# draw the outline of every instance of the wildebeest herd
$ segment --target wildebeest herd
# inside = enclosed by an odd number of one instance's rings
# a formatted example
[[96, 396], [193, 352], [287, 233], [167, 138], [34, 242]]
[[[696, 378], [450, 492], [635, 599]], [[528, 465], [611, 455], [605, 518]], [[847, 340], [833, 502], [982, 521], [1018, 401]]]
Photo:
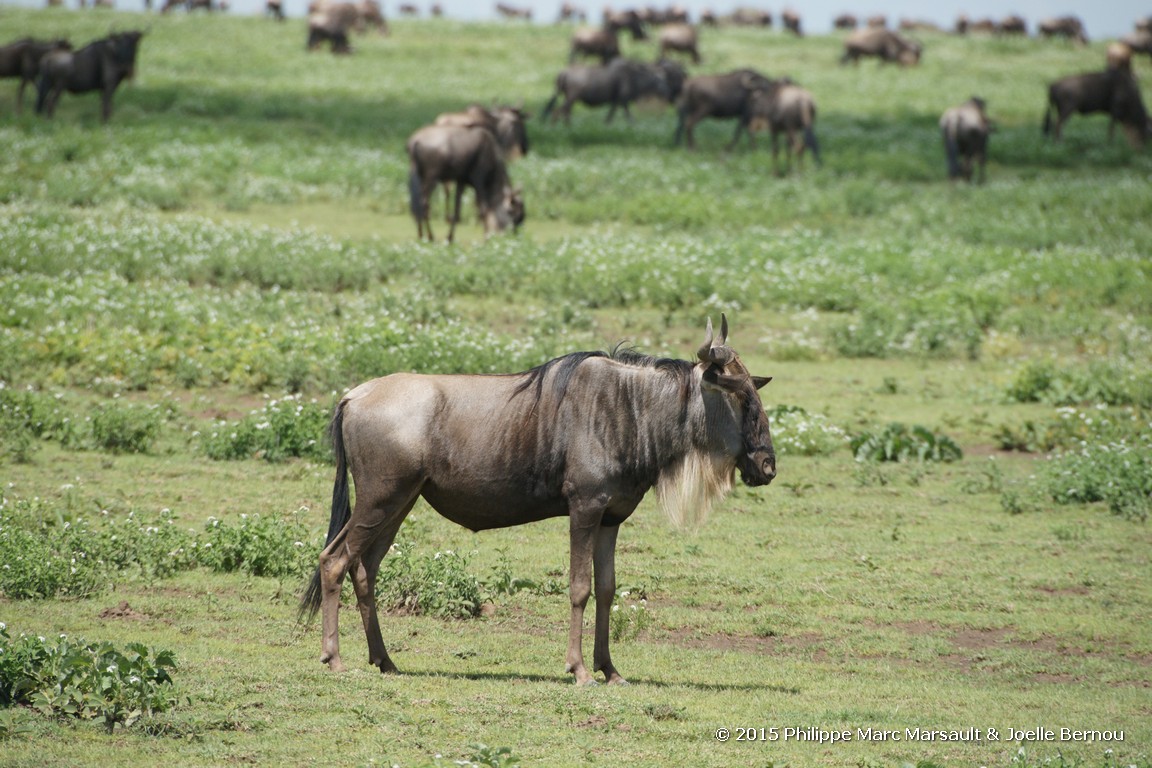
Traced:
[[[573, 106], [607, 107], [606, 123], [621, 109], [631, 123], [631, 104], [650, 97], [675, 105], [677, 120], [671, 143], [695, 148], [695, 127], [707, 118], [735, 120], [737, 127], [727, 147], [730, 151], [744, 134], [754, 148], [756, 131], [770, 132], [774, 171], [780, 175], [801, 164], [807, 151], [818, 166], [822, 160], [815, 128], [817, 109], [814, 94], [786, 76], [772, 78], [751, 67], [689, 76], [685, 66], [703, 61], [698, 30], [702, 26], [733, 25], [771, 27], [772, 14], [743, 7], [724, 17], [705, 11], [695, 25], [681, 9], [605, 10], [600, 25], [583, 26], [588, 14], [566, 2], [559, 19], [583, 24], [571, 33], [567, 66], [556, 74], [554, 92], [541, 110], [540, 121], [570, 123]], [[509, 179], [508, 164], [528, 151], [526, 111], [512, 107], [471, 105], [461, 112], [441, 115], [408, 139], [410, 209], [420, 238], [432, 239], [430, 208], [435, 187], [444, 185], [449, 243], [453, 240], [465, 189], [471, 187], [486, 234], [518, 228], [526, 216], [522, 193]], [[116, 32], [76, 50], [68, 40], [20, 39], [0, 48], [0, 76], [19, 79], [15, 111], [21, 112], [27, 84], [36, 84], [36, 112], [51, 118], [62, 93], [101, 92], [101, 120], [110, 120], [113, 95], [122, 80], [133, 77], [142, 31]], [[1140, 146], [1152, 135], [1152, 126], [1131, 64], [1134, 54], [1152, 55], [1152, 24], [1137, 21], [1135, 32], [1110, 45], [1104, 70], [1065, 77], [1050, 84], [1042, 132], [1059, 141], [1064, 123], [1074, 114], [1100, 112], [1110, 115], [1109, 139], [1118, 122], [1133, 145]], [[850, 31], [842, 42], [841, 64], [858, 66], [865, 57], [907, 68], [919, 64], [925, 47], [906, 33], [933, 28], [930, 23], [901, 19], [897, 29], [888, 29], [886, 17], [874, 16], [859, 28], [855, 15], [845, 14], [833, 20], [836, 28]], [[945, 110], [939, 122], [949, 178], [983, 182], [992, 127], [983, 98], [976, 96]], [[350, 34], [374, 29], [386, 36], [390, 30], [378, 0], [314, 0], [308, 5], [308, 51], [327, 44], [334, 53], [351, 54]], [[1026, 22], [1019, 16], [973, 21], [963, 16], [956, 20], [955, 33], [1027, 34]], [[1036, 34], [1084, 43], [1088, 37], [1080, 19], [1069, 16], [1039, 22]], [[623, 57], [619, 37], [624, 33], [634, 41], [656, 40], [655, 62]], [[783, 27], [800, 36], [801, 21], [794, 11], [781, 14]], [[499, 13], [506, 18], [531, 18], [523, 9], [501, 4]], [[281, 0], [268, 0], [268, 13], [283, 20]], [[784, 167], [778, 160], [780, 135], [785, 137]], [[227, 7], [187, 3], [187, 9]]]

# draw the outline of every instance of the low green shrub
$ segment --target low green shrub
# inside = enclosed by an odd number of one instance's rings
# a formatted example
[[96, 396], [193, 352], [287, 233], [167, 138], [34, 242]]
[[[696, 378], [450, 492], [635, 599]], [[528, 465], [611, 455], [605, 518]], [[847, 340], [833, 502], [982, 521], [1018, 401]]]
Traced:
[[949, 462], [962, 459], [962, 450], [949, 436], [934, 432], [918, 424], [910, 427], [900, 423], [891, 423], [879, 433], [865, 432], [853, 436], [850, 441], [851, 448], [857, 461], [906, 461], [911, 460]]
[[1152, 511], [1152, 436], [1146, 434], [1139, 438], [1106, 443], [1084, 444], [1077, 448], [1060, 452], [1053, 457], [1039, 479], [1039, 485], [1055, 502], [1062, 504], [1104, 502], [1113, 513], [1128, 519], [1146, 521]]
[[149, 453], [156, 440], [162, 425], [162, 414], [155, 406], [138, 405], [114, 400], [98, 407], [91, 417], [91, 430], [93, 442], [98, 449], [116, 453]]
[[296, 519], [289, 520], [268, 516], [241, 514], [239, 524], [232, 524], [211, 517], [199, 543], [198, 563], [219, 572], [233, 572], [240, 571], [257, 576], [281, 577], [307, 575], [315, 566], [315, 549], [304, 544], [308, 537], [306, 527]]
[[272, 462], [294, 457], [325, 461], [331, 460], [331, 452], [325, 437], [332, 411], [328, 405], [322, 405], [314, 399], [306, 401], [299, 395], [289, 395], [283, 398], [270, 400], [263, 408], [254, 411], [237, 422], [218, 421], [209, 433], [197, 433], [202, 451], [210, 458], [218, 460], [239, 460], [257, 457]]
[[774, 447], [779, 453], [806, 456], [819, 456], [831, 454], [848, 444], [848, 435], [846, 431], [830, 422], [826, 417], [820, 414], [811, 414], [799, 406], [779, 405], [768, 412]]
[[0, 705], [25, 704], [48, 716], [101, 720], [110, 734], [117, 724], [127, 728], [140, 719], [171, 708], [178, 701], [171, 672], [177, 668], [173, 651], [153, 649], [139, 643], [130, 643], [121, 649], [108, 642], [94, 643], [61, 635], [54, 640], [23, 635], [13, 640], [4, 624], [0, 624]]
[[479, 581], [467, 571], [467, 557], [449, 550], [428, 555], [417, 555], [412, 544], [396, 543], [384, 558], [379, 576], [378, 599], [386, 608], [416, 614], [455, 619], [471, 618], [479, 616], [483, 600]]

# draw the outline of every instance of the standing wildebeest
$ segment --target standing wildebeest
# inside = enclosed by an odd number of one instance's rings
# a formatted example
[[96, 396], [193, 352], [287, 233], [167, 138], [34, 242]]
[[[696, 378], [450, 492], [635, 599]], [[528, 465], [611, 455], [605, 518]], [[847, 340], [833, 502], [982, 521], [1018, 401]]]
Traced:
[[1143, 53], [1152, 58], [1152, 33], [1147, 30], [1139, 30], [1131, 34], [1120, 37], [1119, 42], [1125, 45], [1134, 53]]
[[841, 59], [841, 64], [852, 63], [857, 65], [862, 56], [874, 56], [879, 58], [881, 62], [896, 62], [904, 66], [919, 64], [922, 50], [921, 45], [904, 37], [896, 32], [883, 28], [869, 27], [852, 33], [845, 39], [844, 46], [845, 51]]
[[1027, 35], [1027, 24], [1024, 18], [1016, 14], [1012, 14], [1004, 18], [997, 26], [997, 33], [1003, 35]]
[[509, 19], [521, 19], [531, 21], [533, 16], [533, 10], [529, 7], [524, 7], [514, 6], [503, 3], [497, 3], [495, 7], [496, 11], [502, 18]]
[[810, 92], [786, 80], [773, 81], [769, 88], [758, 90], [752, 94], [749, 103], [749, 136], [752, 143], [755, 131], [767, 127], [771, 136], [773, 164], [776, 174], [780, 174], [778, 163], [778, 139], [781, 131], [787, 135], [786, 158], [786, 170], [790, 170], [792, 154], [796, 155], [798, 165], [802, 166], [804, 149], [809, 149], [817, 166], [821, 165], [819, 147], [814, 131], [816, 105]]
[[1047, 38], [1056, 37], [1063, 37], [1082, 44], [1088, 44], [1088, 39], [1082, 20], [1074, 16], [1064, 16], [1042, 20], [1037, 27], [1039, 36]]
[[833, 21], [833, 25], [835, 29], [848, 30], [855, 30], [859, 24], [856, 16], [849, 13], [844, 13], [835, 17]]
[[618, 14], [607, 14], [601, 27], [581, 27], [573, 33], [570, 44], [569, 64], [574, 62], [577, 56], [598, 56], [604, 64], [621, 55], [619, 46], [618, 35], [621, 30], [626, 29], [631, 33], [633, 40], [644, 40], [647, 36], [638, 14], [634, 10]]
[[[509, 163], [528, 154], [529, 144], [526, 122], [530, 115], [517, 107], [501, 106], [489, 109], [477, 104], [471, 104], [465, 111], [439, 114], [433, 124], [442, 126], [449, 125], [480, 128], [490, 131], [496, 138], [501, 150], [505, 163]], [[514, 194], [512, 219], [514, 227], [518, 228], [523, 221], [523, 205], [517, 194]], [[443, 181], [446, 214], [449, 218], [452, 214], [451, 200], [455, 191], [455, 184], [450, 181]]]
[[29, 38], [24, 38], [0, 47], [0, 77], [18, 77], [20, 81], [17, 93], [16, 110], [17, 114], [22, 113], [25, 89], [28, 83], [35, 83], [40, 71], [40, 64], [43, 57], [54, 51], [70, 51], [73, 46], [66, 40], [42, 41]]
[[140, 31], [119, 32], [96, 41], [76, 51], [58, 50], [46, 54], [41, 60], [36, 111], [51, 118], [62, 92], [81, 93], [96, 90], [101, 90], [102, 121], [107, 123], [111, 115], [113, 94], [121, 82], [133, 76], [139, 44], [144, 33]]
[[700, 56], [698, 52], [698, 37], [696, 28], [690, 24], [676, 23], [668, 25], [661, 29], [658, 38], [658, 59], [664, 59], [668, 51], [675, 51], [689, 54], [694, 64], [700, 63]]
[[[512, 526], [567, 515], [570, 529], [570, 621], [565, 667], [580, 685], [590, 683], [598, 670], [611, 685], [625, 682], [609, 657], [609, 620], [616, 587], [614, 560], [619, 528], [653, 487], [671, 521], [684, 525], [702, 520], [712, 502], [730, 490], [737, 469], [750, 487], [768, 484], [777, 472], [770, 427], [757, 390], [771, 379], [753, 377], [727, 342], [726, 318], [716, 340], [710, 322], [696, 362], [647, 357], [627, 350], [574, 353], [514, 375], [423, 375], [400, 373], [369, 381], [347, 393], [338, 405], [330, 427], [337, 466], [328, 539], [300, 605], [301, 616], [322, 612], [322, 662], [340, 672], [338, 617], [342, 582], [349, 571], [366, 633], [370, 662], [386, 674], [399, 671], [387, 653], [380, 630], [374, 591], [379, 565], [419, 496], [444, 517], [473, 531]], [[584, 609], [595, 591], [595, 638], [592, 671], [585, 666], [582, 645]], [[349, 504], [348, 471], [355, 486], [355, 507]]]
[[771, 12], [759, 9], [744, 7], [739, 7], [725, 18], [725, 22], [737, 26], [754, 26], [771, 27], [773, 23], [773, 18]]
[[801, 27], [801, 18], [796, 12], [790, 9], [785, 9], [781, 14], [781, 21], [783, 28], [798, 37], [802, 37], [803, 33]]
[[946, 154], [949, 178], [971, 181], [974, 162], [978, 167], [978, 183], [984, 182], [988, 138], [991, 131], [991, 124], [985, 111], [986, 103], [982, 98], [973, 97], [968, 101], [945, 111], [939, 122]]
[[1074, 113], [1086, 114], [1100, 112], [1110, 114], [1109, 139], [1113, 135], [1115, 123], [1120, 123], [1134, 146], [1140, 147], [1152, 134], [1152, 124], [1143, 102], [1139, 86], [1130, 69], [1116, 68], [1098, 72], [1069, 76], [1054, 82], [1049, 87], [1048, 102], [1043, 121], [1044, 135], [1052, 134], [1054, 140], [1060, 141], [1063, 123]]
[[685, 82], [680, 96], [678, 108], [678, 122], [673, 143], [678, 145], [684, 136], [688, 149], [694, 148], [694, 126], [706, 117], [725, 118], [737, 118], [739, 122], [728, 149], [734, 147], [742, 132], [747, 129], [750, 117], [748, 106], [750, 97], [755, 91], [771, 87], [772, 81], [752, 69], [740, 69], [726, 74], [694, 76]]
[[[618, 108], [623, 108], [626, 118], [631, 121], [630, 103], [646, 96], [656, 96], [669, 102], [677, 97], [685, 79], [684, 69], [676, 62], [662, 60], [652, 65], [629, 59], [617, 58], [608, 64], [596, 66], [571, 65], [556, 76], [556, 92], [544, 107], [541, 118], [546, 120], [551, 114], [553, 122], [562, 115], [566, 124], [570, 123], [572, 105], [578, 101], [592, 107], [611, 105], [604, 122], [611, 122]], [[561, 97], [565, 99], [556, 113], [552, 112]]]
[[514, 224], [520, 204], [516, 199], [518, 193], [512, 189], [501, 149], [495, 135], [486, 128], [450, 125], [433, 125], [419, 129], [407, 141], [407, 151], [410, 159], [409, 186], [411, 212], [417, 223], [419, 238], [433, 239], [430, 223], [430, 199], [435, 186], [442, 182], [455, 182], [455, 202], [449, 225], [448, 243], [453, 242], [455, 226], [459, 219], [462, 195], [465, 187], [471, 187], [476, 193], [477, 208], [487, 234], [501, 231]]

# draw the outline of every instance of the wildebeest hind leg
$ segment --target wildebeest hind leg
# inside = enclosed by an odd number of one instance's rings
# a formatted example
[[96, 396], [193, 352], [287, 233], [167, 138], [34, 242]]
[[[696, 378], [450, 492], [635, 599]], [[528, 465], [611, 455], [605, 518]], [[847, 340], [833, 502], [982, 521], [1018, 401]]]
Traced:
[[394, 516], [394, 520], [389, 520], [372, 544], [368, 551], [363, 554], [357, 567], [353, 569], [352, 578], [357, 604], [365, 631], [369, 654], [369, 663], [379, 668], [382, 673], [394, 673], [399, 671], [390, 658], [382, 639], [375, 596], [376, 583], [381, 561], [390, 549], [400, 525], [414, 504], [414, 498], [401, 513]]

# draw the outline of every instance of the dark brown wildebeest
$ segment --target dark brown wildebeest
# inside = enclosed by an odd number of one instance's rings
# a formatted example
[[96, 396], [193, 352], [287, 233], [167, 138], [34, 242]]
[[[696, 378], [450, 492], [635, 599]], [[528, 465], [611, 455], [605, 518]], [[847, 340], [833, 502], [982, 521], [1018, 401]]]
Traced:
[[665, 59], [668, 52], [674, 51], [689, 54], [694, 64], [698, 64], [700, 60], [698, 49], [698, 36], [696, 28], [692, 24], [676, 23], [665, 26], [659, 31], [657, 59]]
[[[450, 125], [481, 128], [489, 131], [496, 137], [506, 164], [527, 155], [529, 151], [529, 143], [526, 122], [531, 116], [518, 107], [498, 106], [490, 109], [473, 103], [462, 112], [444, 113], [437, 116], [434, 125]], [[450, 217], [453, 211], [451, 201], [455, 191], [455, 182], [443, 181], [446, 216]], [[520, 211], [518, 215], [514, 213], [512, 217], [514, 227], [518, 228], [523, 220], [523, 206], [520, 200]]]
[[802, 37], [803, 33], [801, 27], [801, 18], [796, 12], [790, 9], [785, 9], [781, 14], [781, 21], [783, 28], [798, 37]]
[[1152, 59], [1152, 32], [1145, 30], [1141, 30], [1130, 34], [1122, 36], [1118, 41], [1126, 46], [1134, 53], [1142, 53], [1147, 55]]
[[578, 29], [573, 33], [570, 44], [569, 63], [573, 63], [578, 56], [588, 56], [599, 57], [604, 64], [621, 55], [618, 37], [620, 30], [627, 29], [635, 40], [644, 40], [647, 36], [637, 12], [632, 11], [607, 15], [601, 27], [586, 27]]
[[499, 16], [506, 19], [531, 21], [533, 16], [533, 10], [529, 7], [521, 7], [503, 3], [497, 3], [495, 8]]
[[1014, 35], [1027, 36], [1027, 24], [1025, 19], [1021, 16], [1014, 14], [1006, 17], [997, 25], [997, 32], [1002, 35]]
[[[654, 65], [624, 58], [618, 58], [606, 65], [595, 66], [571, 65], [556, 76], [556, 92], [544, 107], [540, 118], [546, 119], [551, 115], [553, 121], [562, 116], [566, 124], [570, 123], [571, 108], [577, 101], [591, 107], [610, 105], [605, 121], [610, 124], [618, 108], [622, 108], [627, 119], [631, 122], [632, 116], [629, 107], [632, 102], [647, 96], [654, 96], [671, 102], [677, 97], [685, 79], [685, 72], [678, 63], [663, 59]], [[562, 96], [564, 100], [558, 111], [552, 112]]]
[[265, 9], [265, 15], [270, 16], [278, 21], [284, 21], [286, 17], [283, 8], [283, 0], [266, 0]]
[[[365, 382], [342, 397], [330, 425], [337, 468], [327, 543], [300, 603], [301, 619], [322, 613], [322, 661], [335, 672], [345, 669], [340, 655], [338, 622], [342, 582], [350, 573], [367, 640], [369, 662], [385, 673], [398, 672], [381, 637], [375, 594], [378, 570], [405, 517], [420, 496], [442, 516], [475, 532], [561, 517], [570, 518], [570, 618], [565, 667], [580, 685], [592, 683], [598, 670], [610, 685], [626, 682], [609, 657], [610, 615], [616, 587], [615, 552], [619, 529], [653, 487], [670, 521], [680, 526], [696, 525], [733, 484], [737, 469], [747, 486], [770, 484], [777, 472], [769, 422], [758, 392], [771, 379], [752, 376], [727, 341], [727, 319], [715, 339], [710, 321], [696, 362], [648, 357], [628, 350], [571, 353], [516, 375], [426, 375], [399, 373]], [[582, 641], [585, 607], [595, 594], [593, 668], [585, 667]], [[355, 507], [349, 503], [349, 472], [355, 488]]]
[[17, 94], [16, 107], [17, 114], [22, 113], [26, 86], [30, 83], [35, 84], [39, 74], [41, 59], [46, 55], [54, 51], [72, 51], [71, 43], [64, 39], [45, 41], [28, 38], [23, 38], [0, 47], [0, 78], [20, 78]]
[[71, 93], [82, 93], [97, 90], [101, 91], [102, 121], [107, 123], [111, 115], [113, 94], [123, 80], [133, 78], [139, 45], [144, 33], [140, 31], [118, 32], [94, 42], [76, 51], [64, 50], [52, 51], [41, 58], [36, 111], [51, 119], [62, 92], [66, 90]]
[[754, 26], [771, 27], [773, 23], [773, 17], [771, 12], [763, 10], [745, 7], [739, 7], [726, 17], [724, 21], [735, 26]]
[[787, 141], [785, 154], [786, 172], [790, 170], [792, 155], [795, 154], [798, 164], [802, 169], [804, 149], [810, 150], [817, 166], [821, 165], [819, 146], [814, 131], [816, 112], [815, 102], [810, 92], [785, 79], [775, 81], [767, 88], [755, 91], [749, 101], [749, 137], [751, 143], [757, 130], [769, 129], [772, 146], [773, 168], [781, 176], [778, 160], [778, 139], [781, 132], [786, 133]]
[[316, 20], [319, 27], [334, 35], [341, 33], [346, 37], [349, 32], [365, 33], [370, 28], [375, 28], [380, 35], [385, 36], [389, 35], [389, 28], [378, 0], [359, 0], [359, 2], [337, 2], [333, 0], [314, 0], [308, 4], [308, 13], [309, 21]]
[[700, 26], [713, 27], [713, 28], [718, 26], [719, 20], [716, 14], [712, 9], [706, 8], [700, 12], [699, 20]]
[[1043, 121], [1043, 134], [1052, 136], [1055, 141], [1060, 141], [1063, 123], [1074, 113], [1087, 114], [1100, 112], [1110, 114], [1109, 139], [1113, 136], [1115, 124], [1120, 122], [1133, 146], [1141, 147], [1152, 134], [1152, 123], [1143, 102], [1138, 82], [1129, 69], [1106, 69], [1105, 71], [1069, 76], [1051, 83], [1048, 93], [1048, 102]]
[[726, 147], [730, 150], [735, 146], [742, 132], [746, 131], [751, 116], [748, 108], [750, 97], [755, 91], [771, 87], [773, 81], [752, 69], [741, 69], [732, 72], [716, 75], [702, 75], [689, 78], [684, 84], [678, 104], [678, 123], [673, 142], [678, 146], [683, 136], [689, 149], [695, 148], [693, 129], [700, 120], [707, 117], [739, 119], [732, 139]]
[[1063, 37], [1081, 44], [1088, 44], [1088, 39], [1083, 23], [1077, 16], [1063, 16], [1044, 20], [1039, 23], [1037, 28], [1039, 36], [1044, 38]]
[[946, 110], [939, 121], [946, 157], [949, 176], [952, 180], [961, 179], [971, 182], [974, 163], [978, 166], [978, 183], [984, 182], [988, 139], [992, 129], [991, 123], [987, 116], [985, 101], [978, 97], [973, 97], [966, 102]]
[[348, 33], [349, 27], [339, 15], [333, 15], [320, 11], [311, 14], [308, 19], [308, 37], [306, 43], [306, 50], [312, 51], [328, 43], [333, 54], [349, 54], [352, 50], [350, 45]]
[[858, 26], [858, 20], [856, 16], [848, 13], [844, 13], [835, 17], [833, 21], [833, 26], [835, 29], [846, 30], [855, 30]]
[[414, 18], [418, 17], [420, 13], [418, 6], [412, 3], [401, 3], [398, 7], [398, 14], [403, 17]]
[[581, 7], [568, 2], [563, 2], [560, 8], [558, 16], [558, 22], [577, 22], [584, 23], [587, 19], [587, 12]]
[[430, 198], [437, 184], [448, 181], [455, 184], [455, 201], [449, 224], [448, 243], [453, 242], [455, 225], [459, 220], [462, 196], [465, 187], [471, 187], [476, 193], [477, 209], [487, 234], [503, 231], [514, 224], [517, 191], [512, 188], [501, 149], [495, 135], [485, 128], [449, 125], [433, 125], [419, 129], [407, 141], [407, 150], [410, 160], [409, 182], [410, 208], [418, 227], [418, 238], [434, 239], [430, 224]]
[[891, 30], [871, 27], [853, 32], [845, 39], [844, 46], [845, 51], [840, 61], [841, 64], [853, 63], [858, 64], [861, 57], [868, 56], [876, 56], [882, 63], [894, 62], [904, 66], [919, 64], [922, 51], [921, 45]]

